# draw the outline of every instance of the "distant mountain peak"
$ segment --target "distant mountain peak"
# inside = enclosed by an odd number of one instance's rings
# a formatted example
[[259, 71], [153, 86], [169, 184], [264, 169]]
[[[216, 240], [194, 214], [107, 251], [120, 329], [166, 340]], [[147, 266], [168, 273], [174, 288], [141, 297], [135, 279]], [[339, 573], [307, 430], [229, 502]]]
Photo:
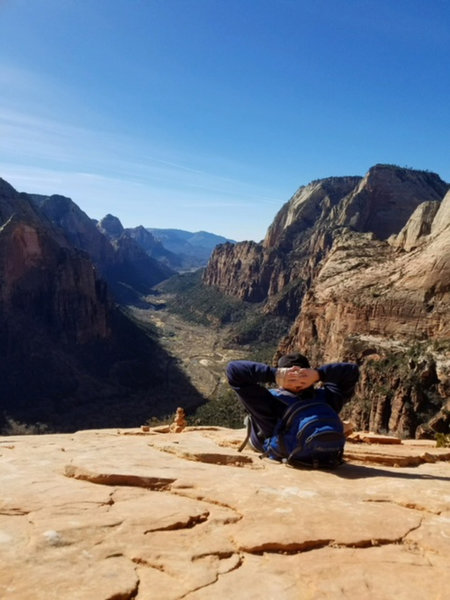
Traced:
[[228, 242], [235, 243], [234, 240], [215, 234], [204, 231], [192, 232], [179, 229], [170, 229], [147, 228], [147, 230], [171, 252], [178, 255], [181, 259], [185, 268], [195, 268], [202, 267], [206, 265], [215, 247], [220, 244]]
[[124, 231], [122, 224], [118, 217], [108, 214], [100, 220], [97, 226], [102, 232], [106, 234], [110, 237], [119, 237]]

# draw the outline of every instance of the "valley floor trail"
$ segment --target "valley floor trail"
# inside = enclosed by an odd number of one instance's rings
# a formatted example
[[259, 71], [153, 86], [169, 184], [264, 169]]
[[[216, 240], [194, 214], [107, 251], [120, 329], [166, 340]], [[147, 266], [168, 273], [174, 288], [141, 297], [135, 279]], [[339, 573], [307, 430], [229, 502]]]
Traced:
[[[219, 386], [225, 383], [224, 372], [228, 361], [249, 357], [249, 350], [226, 348], [224, 340], [226, 333], [213, 326], [206, 326], [186, 321], [176, 314], [164, 308], [150, 309], [130, 308], [129, 310], [136, 319], [144, 324], [149, 323], [156, 329], [159, 342], [168, 353], [176, 360], [178, 365], [189, 378], [198, 391], [206, 398], [210, 399], [216, 392]], [[158, 298], [159, 305], [164, 305], [168, 297], [161, 294]]]

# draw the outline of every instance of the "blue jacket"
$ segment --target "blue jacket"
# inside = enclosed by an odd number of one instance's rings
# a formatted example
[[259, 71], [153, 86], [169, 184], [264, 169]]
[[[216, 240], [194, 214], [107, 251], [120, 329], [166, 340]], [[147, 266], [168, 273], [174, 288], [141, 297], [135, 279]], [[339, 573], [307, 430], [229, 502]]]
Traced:
[[[321, 386], [316, 388], [312, 387], [295, 394], [283, 389], [269, 389], [270, 393], [282, 403], [288, 405], [300, 399], [305, 399], [313, 398], [327, 403], [339, 413], [343, 406], [352, 396], [359, 377], [359, 367], [353, 363], [329, 363], [316, 368], [319, 374]], [[229, 362], [226, 373], [229, 384], [242, 396], [246, 396], [246, 389], [254, 392], [250, 395], [255, 396], [255, 384], [274, 384], [277, 369], [266, 364], [243, 360]], [[261, 401], [267, 392], [266, 388], [262, 388]]]

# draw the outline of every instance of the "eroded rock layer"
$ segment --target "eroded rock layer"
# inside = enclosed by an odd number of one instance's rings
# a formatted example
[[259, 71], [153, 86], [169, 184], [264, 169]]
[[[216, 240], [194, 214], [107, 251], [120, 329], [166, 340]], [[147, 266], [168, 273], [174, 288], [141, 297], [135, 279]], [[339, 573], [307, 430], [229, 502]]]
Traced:
[[214, 285], [226, 293], [250, 301], [270, 300], [287, 286], [301, 282], [309, 286], [315, 275], [318, 267], [327, 255], [335, 238], [339, 237], [343, 228], [362, 233], [370, 232], [380, 241], [400, 232], [419, 205], [425, 202], [440, 203], [449, 186], [433, 173], [411, 170], [385, 165], [378, 165], [369, 170], [365, 177], [334, 177], [315, 181], [299, 189], [277, 214], [262, 243], [242, 242], [234, 245], [226, 244], [217, 247], [204, 273], [204, 282], [208, 285]]

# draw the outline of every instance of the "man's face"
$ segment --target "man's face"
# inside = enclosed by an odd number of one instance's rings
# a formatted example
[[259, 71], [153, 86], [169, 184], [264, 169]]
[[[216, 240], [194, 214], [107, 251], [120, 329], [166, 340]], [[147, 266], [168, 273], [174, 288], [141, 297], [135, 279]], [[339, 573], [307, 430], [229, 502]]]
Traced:
[[298, 393], [304, 389], [304, 385], [302, 380], [298, 377], [301, 371], [301, 368], [297, 366], [294, 366], [289, 368], [286, 374], [283, 384], [284, 389], [294, 393]]
[[283, 388], [293, 393], [298, 393], [314, 385], [319, 379], [317, 371], [315, 369], [307, 368], [302, 368], [294, 365], [287, 370], [283, 383]]

